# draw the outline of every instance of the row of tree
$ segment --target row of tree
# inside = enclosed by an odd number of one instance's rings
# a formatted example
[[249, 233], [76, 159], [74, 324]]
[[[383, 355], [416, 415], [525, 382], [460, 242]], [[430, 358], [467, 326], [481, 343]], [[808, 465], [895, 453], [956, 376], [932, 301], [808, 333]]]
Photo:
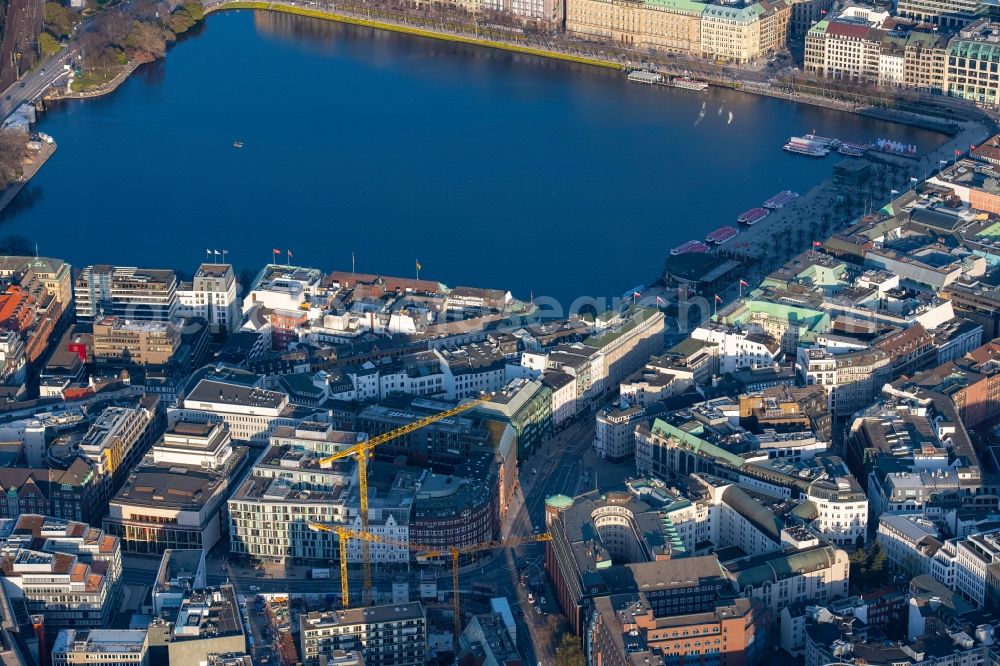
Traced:
[[[188, 30], [205, 16], [201, 0], [188, 0], [179, 5], [161, 0], [137, 0], [128, 7], [105, 10], [90, 21], [80, 38], [81, 66], [85, 73], [97, 74], [106, 79], [131, 61], [146, 62], [163, 57], [167, 47], [178, 35]], [[57, 1], [48, 1], [44, 7], [44, 31], [39, 43], [42, 50], [48, 54], [58, 52], [59, 43], [73, 35], [81, 21], [80, 15]]]

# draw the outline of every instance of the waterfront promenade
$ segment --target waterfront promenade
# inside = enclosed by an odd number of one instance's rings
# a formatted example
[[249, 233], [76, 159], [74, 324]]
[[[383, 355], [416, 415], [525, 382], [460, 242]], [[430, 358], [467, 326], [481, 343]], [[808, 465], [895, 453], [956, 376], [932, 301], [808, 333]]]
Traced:
[[[755, 284], [769, 272], [810, 246], [812, 240], [821, 240], [841, 229], [862, 214], [880, 209], [893, 198], [892, 191], [903, 192], [913, 187], [913, 177], [921, 182], [941, 168], [943, 163], [950, 164], [957, 159], [956, 150], [964, 157], [972, 145], [978, 145], [995, 133], [995, 127], [966, 121], [958, 134], [917, 160], [872, 154], [865, 158], [873, 163], [876, 176], [863, 187], [853, 189], [835, 185], [831, 178], [819, 183], [788, 206], [771, 213], [759, 223], [749, 228], [741, 228], [739, 236], [723, 249], [726, 253], [751, 265], [750, 283]], [[840, 160], [835, 156], [832, 165]]]

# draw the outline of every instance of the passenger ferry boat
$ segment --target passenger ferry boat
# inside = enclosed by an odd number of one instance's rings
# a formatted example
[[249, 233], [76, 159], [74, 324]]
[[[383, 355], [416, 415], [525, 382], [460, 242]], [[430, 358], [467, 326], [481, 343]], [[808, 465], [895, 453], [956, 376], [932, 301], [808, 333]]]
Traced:
[[765, 208], [756, 207], [748, 210], [738, 216], [737, 221], [748, 226], [754, 225], [768, 215], [769, 211]]
[[709, 84], [702, 81], [695, 80], [685, 77], [678, 77], [671, 80], [668, 85], [679, 88], [698, 91], [704, 91], [709, 88]]
[[785, 190], [775, 195], [763, 203], [763, 207], [772, 210], [777, 210], [787, 205], [799, 197], [799, 194], [793, 191]]
[[711, 248], [705, 243], [694, 239], [674, 248], [670, 252], [671, 256], [676, 256], [689, 253], [707, 253]]
[[658, 73], [643, 69], [631, 71], [627, 77], [629, 81], [649, 85], [658, 84], [663, 82], [663, 76]]
[[716, 245], [720, 245], [729, 241], [738, 235], [738, 229], [732, 226], [723, 226], [709, 233], [706, 238], [706, 242], [711, 243]]
[[831, 149], [837, 149], [843, 144], [839, 139], [820, 136], [815, 134], [815, 130], [808, 134], [804, 135], [805, 139], [815, 142]]
[[828, 149], [814, 145], [810, 145], [803, 143], [798, 143], [791, 141], [782, 146], [784, 150], [791, 153], [814, 157], [824, 157], [829, 153]]

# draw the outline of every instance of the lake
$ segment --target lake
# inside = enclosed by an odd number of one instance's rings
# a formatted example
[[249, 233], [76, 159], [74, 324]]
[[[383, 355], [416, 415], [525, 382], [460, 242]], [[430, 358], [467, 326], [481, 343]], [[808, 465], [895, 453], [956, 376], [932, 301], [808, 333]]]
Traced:
[[38, 125], [57, 140], [59, 149], [6, 213], [0, 234], [19, 233], [38, 243], [40, 253], [78, 264], [107, 263], [193, 271], [208, 249], [229, 251], [226, 258], [239, 267], [257, 268], [272, 258], [272, 249], [291, 250], [293, 263], [329, 270], [350, 270], [353, 254], [358, 272], [412, 276], [419, 260], [422, 277], [449, 284], [511, 289], [517, 297], [550, 296], [566, 303], [578, 296], [613, 296], [657, 278], [671, 247], [705, 234], [785, 188], [804, 192], [827, 177], [838, 158], [812, 159], [781, 151], [789, 135], [811, 132], [863, 143], [883, 136], [929, 149], [944, 140], [938, 134], [804, 105], [725, 91], [699, 92], [633, 85], [620, 72], [281, 14], [245, 11], [213, 15], [169, 51], [166, 59], [145, 67], [108, 97], [54, 104]]

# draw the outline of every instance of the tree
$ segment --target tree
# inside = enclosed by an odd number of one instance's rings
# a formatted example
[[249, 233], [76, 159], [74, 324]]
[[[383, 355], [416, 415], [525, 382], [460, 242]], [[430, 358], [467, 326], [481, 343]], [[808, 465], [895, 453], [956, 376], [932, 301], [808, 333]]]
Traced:
[[43, 9], [43, 23], [44, 29], [57, 39], [63, 39], [69, 37], [74, 27], [78, 20], [76, 14], [70, 11], [65, 7], [57, 2], [46, 2]]
[[62, 48], [58, 41], [47, 32], [42, 32], [39, 36], [39, 46], [41, 51], [44, 56], [49, 56], [58, 52]]
[[202, 2], [199, 0], [190, 0], [192, 1], [186, 2], [182, 5], [184, 10], [190, 15], [193, 20], [200, 21], [204, 18], [204, 8]]
[[164, 30], [157, 24], [135, 21], [127, 41], [128, 46], [137, 51], [146, 54], [154, 59], [164, 56], [166, 49], [166, 41]]
[[561, 639], [555, 655], [555, 666], [584, 666], [585, 662], [584, 656], [579, 639], [570, 634], [565, 633]]
[[182, 7], [169, 16], [168, 23], [169, 29], [175, 33], [179, 34], [187, 31], [196, 23], [195, 19]]
[[33, 256], [35, 252], [35, 246], [29, 239], [23, 236], [15, 234], [11, 234], [0, 238], [0, 256]]
[[107, 44], [116, 47], [124, 46], [127, 39], [131, 31], [133, 21], [123, 12], [119, 10], [115, 10], [101, 16], [96, 21], [94, 31], [105, 38]]
[[23, 171], [22, 163], [26, 147], [26, 137], [23, 132], [8, 129], [0, 131], [0, 190], [5, 189], [8, 184], [21, 176]]

